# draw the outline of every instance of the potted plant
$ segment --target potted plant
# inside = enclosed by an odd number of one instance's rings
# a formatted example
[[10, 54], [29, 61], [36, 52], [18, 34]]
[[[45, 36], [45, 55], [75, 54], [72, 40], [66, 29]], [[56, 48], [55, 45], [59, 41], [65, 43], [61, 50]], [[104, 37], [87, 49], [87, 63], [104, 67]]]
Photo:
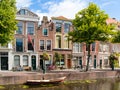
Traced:
[[50, 58], [47, 52], [44, 52], [43, 55], [43, 60], [50, 60]]

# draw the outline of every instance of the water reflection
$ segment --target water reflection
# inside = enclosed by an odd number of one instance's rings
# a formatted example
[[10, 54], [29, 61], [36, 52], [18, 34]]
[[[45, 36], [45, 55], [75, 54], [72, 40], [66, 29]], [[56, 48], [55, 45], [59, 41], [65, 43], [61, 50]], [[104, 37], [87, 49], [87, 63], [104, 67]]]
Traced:
[[33, 86], [19, 85], [13, 86], [9, 85], [11, 86], [6, 86], [2, 89], [2, 87], [0, 90], [116, 90], [120, 90], [120, 79], [106, 79], [108, 80], [105, 79], [103, 80], [97, 80], [96, 82], [88, 83], [77, 83], [64, 85], [62, 84], [57, 86], [43, 87]]

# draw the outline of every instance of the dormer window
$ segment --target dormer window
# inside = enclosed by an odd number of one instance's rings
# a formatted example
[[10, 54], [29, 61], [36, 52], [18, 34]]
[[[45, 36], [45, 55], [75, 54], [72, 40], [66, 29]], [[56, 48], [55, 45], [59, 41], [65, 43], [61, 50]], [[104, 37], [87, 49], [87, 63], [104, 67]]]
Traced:
[[27, 14], [27, 10], [23, 9], [21, 10], [20, 11], [20, 15], [26, 15]]
[[25, 10], [23, 9], [21, 10], [20, 11], [20, 15], [25, 15]]

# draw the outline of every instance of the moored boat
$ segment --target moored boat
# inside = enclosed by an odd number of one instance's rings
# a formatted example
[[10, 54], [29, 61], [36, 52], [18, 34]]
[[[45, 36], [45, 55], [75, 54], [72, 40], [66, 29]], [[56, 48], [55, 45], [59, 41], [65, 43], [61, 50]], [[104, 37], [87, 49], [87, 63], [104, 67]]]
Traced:
[[46, 80], [28, 80], [27, 79], [26, 84], [30, 85], [34, 85], [45, 84], [58, 84], [64, 81], [66, 77], [66, 76], [58, 78], [54, 79], [52, 79], [48, 80], [50, 79]]

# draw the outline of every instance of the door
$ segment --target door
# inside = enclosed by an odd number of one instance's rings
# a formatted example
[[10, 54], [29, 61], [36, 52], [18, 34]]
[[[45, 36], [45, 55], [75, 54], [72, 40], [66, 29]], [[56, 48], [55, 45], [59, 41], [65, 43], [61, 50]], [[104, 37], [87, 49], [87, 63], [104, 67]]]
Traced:
[[1, 57], [1, 70], [8, 70], [8, 57]]
[[71, 59], [68, 59], [67, 62], [67, 68], [71, 68]]
[[35, 70], [36, 70], [36, 56], [34, 54], [32, 57], [32, 69]]
[[96, 68], [96, 59], [94, 59], [94, 68]]
[[43, 61], [44, 60], [40, 59], [40, 69], [44, 70], [42, 69], [44, 69], [43, 65]]
[[79, 60], [80, 67], [82, 70], [82, 60]]
[[96, 68], [96, 55], [94, 55], [94, 68]]

